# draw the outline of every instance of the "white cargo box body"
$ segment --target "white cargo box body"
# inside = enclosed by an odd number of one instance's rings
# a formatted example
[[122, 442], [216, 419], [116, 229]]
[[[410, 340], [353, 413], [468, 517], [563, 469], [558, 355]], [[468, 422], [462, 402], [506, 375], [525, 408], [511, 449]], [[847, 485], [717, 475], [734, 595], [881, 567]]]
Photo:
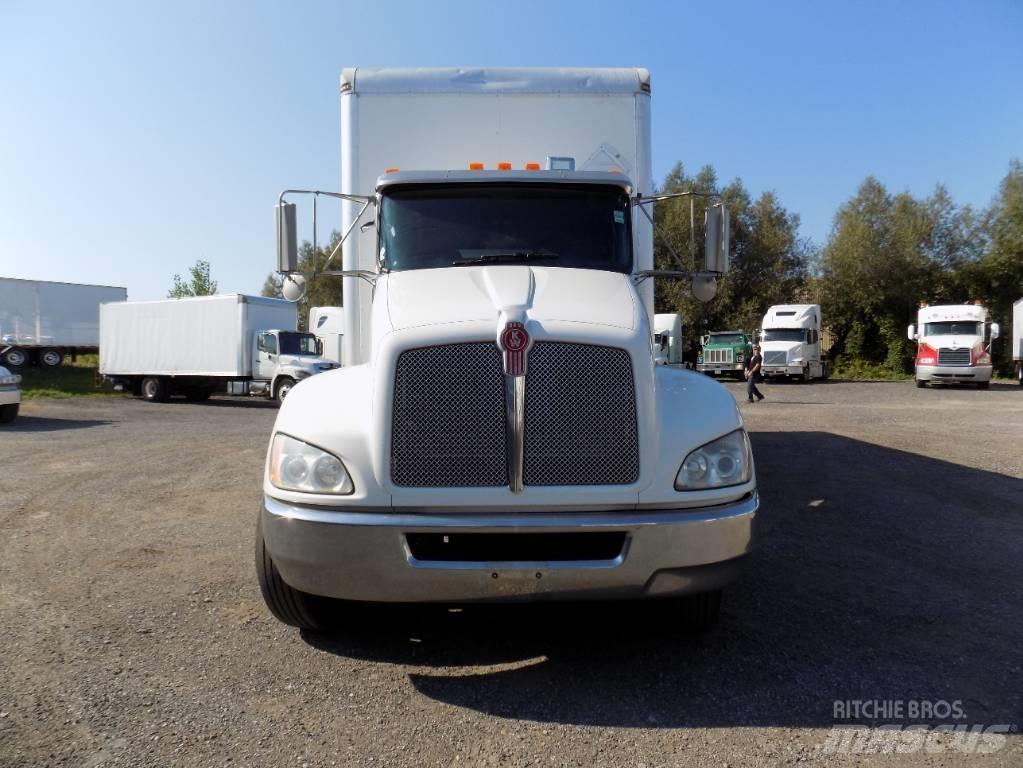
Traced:
[[13, 346], [96, 347], [99, 343], [99, 323], [100, 305], [107, 302], [124, 302], [127, 297], [127, 289], [120, 287], [27, 280], [11, 278], [0, 278], [0, 343]]
[[201, 376], [239, 378], [250, 376], [253, 341], [257, 332], [265, 330], [297, 330], [298, 314], [296, 305], [284, 300], [235, 294], [144, 302], [128, 302], [103, 305], [101, 311], [100, 346], [100, 373], [110, 376], [133, 375]]
[[[531, 161], [544, 168], [548, 157], [574, 158], [576, 171], [620, 171], [633, 182], [636, 192], [646, 195], [653, 193], [650, 116], [650, 76], [644, 68], [510, 68], [380, 69], [345, 68], [341, 77], [341, 192], [372, 196], [378, 179], [391, 167], [404, 171], [467, 170], [469, 162], [479, 162], [493, 171], [501, 161], [520, 171]], [[345, 344], [346, 364], [367, 360], [372, 288], [360, 278], [344, 277], [344, 296], [358, 296], [358, 301], [345, 301]], [[376, 270], [376, 234], [371, 226], [363, 233], [357, 228], [342, 253], [345, 270]], [[653, 232], [645, 216], [638, 212], [633, 218], [634, 260], [637, 270], [653, 268]], [[360, 206], [346, 202], [342, 204], [342, 232], [348, 229]], [[653, 284], [648, 280], [639, 290], [653, 319]], [[373, 217], [372, 209], [363, 216], [363, 223]]]
[[1017, 361], [1023, 360], [1023, 299], [1019, 299], [1013, 304], [1012, 335], [1012, 358]]

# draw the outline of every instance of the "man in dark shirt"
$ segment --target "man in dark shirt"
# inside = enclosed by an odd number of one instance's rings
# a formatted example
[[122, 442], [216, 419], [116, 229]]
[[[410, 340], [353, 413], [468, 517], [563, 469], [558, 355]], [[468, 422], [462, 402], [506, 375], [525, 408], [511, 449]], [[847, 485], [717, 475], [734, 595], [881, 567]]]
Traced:
[[764, 396], [755, 385], [762, 380], [762, 376], [761, 371], [763, 359], [761, 353], [760, 345], [753, 345], [753, 355], [748, 359], [745, 372], [747, 383], [747, 394], [749, 402], [754, 402], [754, 396], [757, 401], [764, 400]]

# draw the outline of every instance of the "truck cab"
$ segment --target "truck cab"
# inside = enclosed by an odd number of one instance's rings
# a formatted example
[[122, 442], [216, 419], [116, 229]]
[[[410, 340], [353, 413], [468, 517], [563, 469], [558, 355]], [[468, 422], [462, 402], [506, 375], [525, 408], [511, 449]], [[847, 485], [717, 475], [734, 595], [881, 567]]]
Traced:
[[828, 378], [828, 364], [821, 346], [821, 313], [819, 304], [807, 305], [777, 305], [769, 308], [763, 319], [760, 340], [762, 358], [762, 374], [766, 379], [779, 378], [790, 378], [807, 383], [814, 379]]
[[265, 384], [268, 392], [282, 402], [289, 394], [292, 387], [299, 382], [322, 371], [331, 369], [336, 366], [325, 362], [322, 352], [322, 342], [312, 333], [289, 330], [264, 330], [255, 335], [255, 348], [252, 381]]
[[697, 370], [713, 376], [731, 375], [740, 379], [744, 378], [745, 366], [752, 353], [752, 338], [742, 330], [735, 331], [716, 331], [705, 335], [702, 339], [701, 349], [697, 361]]
[[[389, 135], [364, 115], [400, 116], [417, 138], [386, 145], [405, 166], [450, 161], [454, 152], [482, 140], [523, 152], [493, 167], [400, 170], [380, 168], [365, 205], [348, 205], [342, 229], [357, 233], [357, 247], [344, 246], [346, 367], [314, 377], [290, 394], [279, 412], [267, 453], [256, 541], [256, 571], [267, 606], [279, 620], [315, 629], [343, 622], [344, 603], [323, 600], [462, 603], [565, 599], [677, 598], [664, 603], [667, 616], [709, 626], [717, 618], [722, 588], [735, 579], [752, 545], [758, 498], [750, 444], [736, 403], [727, 391], [693, 372], [654, 363], [652, 234], [647, 216], [635, 213], [642, 193], [649, 193], [649, 87], [639, 70], [384, 71], [342, 77], [342, 158], [349, 158], [341, 193], [353, 193], [369, 159], [387, 156], [377, 144]], [[609, 154], [611, 145], [640, 148], [620, 160], [641, 174], [638, 182], [623, 170], [575, 170], [580, 155]], [[507, 136], [508, 125], [529, 127], [532, 133]], [[552, 155], [543, 168], [529, 157]], [[500, 97], [515, 91], [514, 109]]]
[[972, 383], [981, 388], [989, 387], [993, 369], [990, 354], [990, 342], [999, 337], [998, 323], [988, 323], [988, 310], [979, 304], [922, 306], [918, 310], [917, 324], [908, 326], [907, 337], [917, 342], [917, 351], [915, 359], [915, 385], [921, 389], [929, 383]]

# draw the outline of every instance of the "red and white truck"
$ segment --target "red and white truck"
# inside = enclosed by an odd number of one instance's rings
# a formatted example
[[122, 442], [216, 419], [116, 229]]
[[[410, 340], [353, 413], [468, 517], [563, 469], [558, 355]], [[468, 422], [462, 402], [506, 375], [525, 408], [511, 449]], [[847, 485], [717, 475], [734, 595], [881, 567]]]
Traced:
[[999, 336], [999, 325], [989, 321], [988, 309], [978, 304], [924, 306], [919, 307], [917, 324], [908, 326], [908, 338], [918, 343], [915, 361], [915, 386], [922, 388], [929, 383], [970, 383], [982, 388], [988, 388], [992, 374], [992, 365], [990, 353], [991, 342]]

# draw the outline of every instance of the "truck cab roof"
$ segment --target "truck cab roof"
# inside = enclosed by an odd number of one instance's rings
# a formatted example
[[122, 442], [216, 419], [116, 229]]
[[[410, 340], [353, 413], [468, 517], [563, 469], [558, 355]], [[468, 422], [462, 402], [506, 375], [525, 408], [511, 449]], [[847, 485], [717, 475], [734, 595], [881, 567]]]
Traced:
[[382, 192], [391, 186], [415, 184], [478, 183], [556, 183], [589, 184], [620, 187], [628, 194], [632, 194], [634, 186], [630, 179], [622, 173], [608, 172], [552, 170], [543, 171], [531, 170], [512, 170], [508, 171], [490, 170], [420, 170], [416, 171], [396, 171], [379, 177], [376, 186], [377, 192]]

